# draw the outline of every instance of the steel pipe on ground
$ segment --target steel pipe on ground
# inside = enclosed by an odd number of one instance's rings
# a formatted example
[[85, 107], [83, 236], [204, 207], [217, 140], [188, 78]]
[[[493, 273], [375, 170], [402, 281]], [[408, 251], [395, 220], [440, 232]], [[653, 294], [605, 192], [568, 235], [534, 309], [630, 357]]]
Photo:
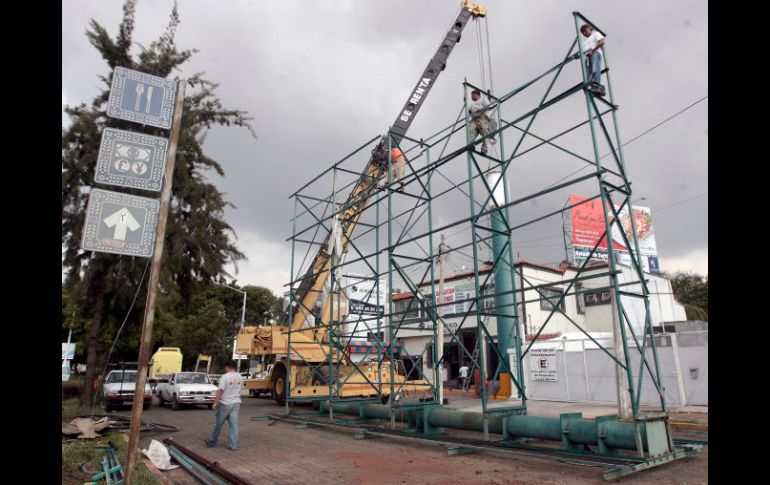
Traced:
[[[604, 421], [598, 423], [594, 420], [571, 418], [568, 425], [568, 436], [570, 441], [576, 444], [598, 445], [599, 437], [603, 437], [605, 444], [612, 448], [636, 450], [636, 442], [634, 424], [615, 421]], [[563, 436], [561, 418], [513, 415], [505, 417], [495, 416], [488, 416], [489, 432], [499, 434], [503, 434], [503, 420], [505, 420], [508, 434], [513, 437], [522, 437], [555, 441], [562, 441]], [[432, 426], [483, 432], [483, 414], [457, 411], [438, 407], [436, 408], [425, 408], [422, 412], [428, 413], [427, 421]], [[333, 403], [333, 412], [372, 418], [390, 419], [390, 407], [386, 405], [353, 403], [349, 404]], [[400, 420], [407, 420], [411, 423], [421, 423], [415, 410], [398, 411], [396, 418]], [[647, 449], [646, 436], [644, 424], [638, 424], [641, 433], [644, 449]], [[328, 402], [323, 402], [321, 409], [328, 412]]]

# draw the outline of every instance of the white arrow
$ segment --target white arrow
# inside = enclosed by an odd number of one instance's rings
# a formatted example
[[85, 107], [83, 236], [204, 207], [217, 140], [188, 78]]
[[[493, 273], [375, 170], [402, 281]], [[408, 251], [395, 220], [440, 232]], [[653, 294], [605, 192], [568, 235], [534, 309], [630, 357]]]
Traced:
[[127, 209], [124, 207], [111, 215], [104, 219], [104, 223], [110, 228], [115, 226], [114, 239], [121, 240], [125, 240], [127, 228], [132, 231], [139, 229], [140, 225]]

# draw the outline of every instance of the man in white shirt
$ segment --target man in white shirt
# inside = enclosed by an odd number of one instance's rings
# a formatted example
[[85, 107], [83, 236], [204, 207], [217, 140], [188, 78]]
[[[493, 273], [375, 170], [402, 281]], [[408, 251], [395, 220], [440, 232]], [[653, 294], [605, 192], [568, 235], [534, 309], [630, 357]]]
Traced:
[[459, 377], [460, 381], [461, 389], [464, 389], [468, 377], [468, 373], [469, 369], [465, 363], [463, 363], [463, 364], [459, 369]]
[[589, 90], [604, 97], [606, 92], [604, 86], [601, 85], [601, 77], [603, 54], [604, 36], [587, 24], [581, 26], [580, 31], [584, 38], [582, 41], [582, 49], [588, 59], [588, 66], [590, 83]]
[[237, 450], [239, 437], [238, 433], [239, 417], [239, 409], [241, 401], [241, 390], [243, 387], [243, 379], [241, 375], [235, 371], [236, 367], [234, 362], [230, 361], [226, 366], [226, 373], [220, 379], [217, 393], [213, 404], [212, 409], [216, 410], [216, 422], [210, 438], [206, 440], [207, 447], [215, 447], [222, 426], [226, 420], [229, 426], [229, 449], [233, 451]]
[[[469, 107], [469, 113], [471, 117], [471, 123], [470, 130], [471, 140], [474, 140], [478, 135], [487, 136], [490, 131], [490, 118], [486, 112], [489, 108], [488, 104], [481, 99], [481, 92], [478, 90], [473, 90], [471, 94], [472, 102]], [[488, 150], [487, 138], [482, 141], [481, 153], [486, 154]], [[489, 139], [490, 144], [495, 144], [496, 140], [493, 137]]]

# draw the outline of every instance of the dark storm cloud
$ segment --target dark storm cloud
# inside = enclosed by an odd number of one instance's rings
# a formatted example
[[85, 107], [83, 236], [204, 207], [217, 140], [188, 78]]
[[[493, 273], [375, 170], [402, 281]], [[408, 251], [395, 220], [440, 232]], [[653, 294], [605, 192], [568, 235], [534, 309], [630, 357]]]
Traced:
[[[180, 1], [181, 24], [176, 37], [179, 47], [200, 49], [181, 75], [206, 70], [208, 79], [220, 83], [219, 94], [225, 106], [248, 111], [254, 118], [258, 141], [237, 128], [215, 129], [207, 139], [205, 149], [225, 167], [226, 177], [210, 176], [238, 208], [227, 213], [228, 221], [234, 226], [250, 261], [241, 265], [241, 280], [277, 287], [276, 281], [288, 272], [288, 243], [282, 242], [292, 229], [288, 221], [293, 207], [286, 196], [329, 165], [390, 125], [458, 10], [456, 1], [298, 1], [274, 2]], [[701, 1], [669, 2], [551, 1], [511, 2], [486, 0], [495, 92], [503, 93], [525, 82], [557, 63], [576, 36], [571, 11], [578, 9], [607, 32], [607, 54], [611, 65], [621, 133], [626, 141], [708, 93], [707, 4]], [[658, 208], [707, 192], [707, 100], [625, 148], [624, 153], [637, 197], [647, 197], [641, 204]], [[114, 35], [120, 20], [122, 1], [65, 1], [62, 11], [62, 94], [67, 103], [88, 102], [102, 88], [96, 76], [108, 70], [84, 36], [88, 20], [94, 17]], [[424, 137], [453, 122], [462, 104], [462, 80], [480, 84], [475, 25], [469, 25], [409, 133]], [[663, 267], [688, 264], [705, 272], [707, 265], [707, 197], [652, 214]], [[522, 159], [511, 179], [512, 192], [521, 194], [544, 186], [582, 166], [549, 149]], [[538, 242], [520, 244], [521, 256], [552, 263], [562, 258], [558, 218], [513, 238], [522, 241], [551, 237]], [[138, 1], [135, 41], [147, 46], [165, 27], [172, 1]], [[538, 119], [531, 129], [543, 137], [585, 116], [585, 104], [575, 102], [560, 113]], [[592, 156], [585, 134], [569, 146], [585, 156]], [[544, 207], [527, 205], [511, 217], [525, 219]], [[570, 81], [577, 79], [577, 63], [571, 63]], [[515, 142], [513, 133], [505, 139], [508, 151]], [[503, 114], [510, 118], [518, 113], [513, 108]], [[463, 174], [446, 172], [456, 181]]]

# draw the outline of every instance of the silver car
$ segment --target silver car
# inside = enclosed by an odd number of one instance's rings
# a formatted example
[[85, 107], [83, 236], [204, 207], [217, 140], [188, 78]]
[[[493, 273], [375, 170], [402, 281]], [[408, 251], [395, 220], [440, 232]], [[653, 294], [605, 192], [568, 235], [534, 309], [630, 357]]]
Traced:
[[158, 386], [157, 393], [161, 407], [166, 402], [170, 402], [174, 410], [180, 409], [182, 405], [206, 405], [208, 408], [212, 407], [217, 391], [217, 386], [214, 385], [207, 374], [202, 372], [181, 372], [173, 375], [169, 381]]
[[[133, 406], [137, 376], [137, 371], [133, 370], [113, 370], [108, 374], [103, 387], [103, 408], [108, 412], [116, 408], [123, 406]], [[146, 383], [143, 398], [143, 409], [149, 408], [152, 403], [152, 394], [149, 384]]]

